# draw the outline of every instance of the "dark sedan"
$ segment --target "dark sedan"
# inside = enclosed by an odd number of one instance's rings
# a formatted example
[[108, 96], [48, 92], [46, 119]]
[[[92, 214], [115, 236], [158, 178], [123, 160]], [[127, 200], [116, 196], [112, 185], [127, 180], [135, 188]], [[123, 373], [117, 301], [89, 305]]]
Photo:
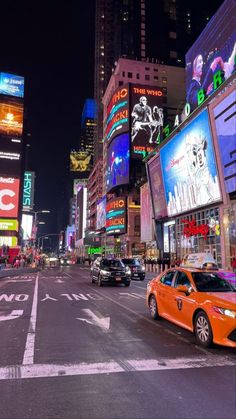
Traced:
[[134, 258], [123, 258], [121, 259], [125, 266], [126, 266], [130, 268], [131, 272], [131, 278], [133, 279], [137, 279], [144, 280], [145, 276], [145, 267], [140, 263], [138, 259]]
[[123, 264], [123, 262], [119, 259], [97, 258], [93, 264], [91, 268], [91, 277], [92, 283], [97, 282], [99, 286], [101, 286], [106, 283], [115, 284], [123, 284], [126, 286], [130, 286], [131, 276], [131, 270]]

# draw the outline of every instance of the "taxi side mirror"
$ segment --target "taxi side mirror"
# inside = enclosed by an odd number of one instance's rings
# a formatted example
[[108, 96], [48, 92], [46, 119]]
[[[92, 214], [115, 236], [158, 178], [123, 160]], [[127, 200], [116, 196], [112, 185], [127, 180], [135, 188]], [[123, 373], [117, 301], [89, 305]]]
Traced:
[[188, 286], [184, 285], [178, 285], [177, 287], [177, 291], [180, 292], [187, 294], [185, 295], [190, 294], [189, 290], [190, 291]]

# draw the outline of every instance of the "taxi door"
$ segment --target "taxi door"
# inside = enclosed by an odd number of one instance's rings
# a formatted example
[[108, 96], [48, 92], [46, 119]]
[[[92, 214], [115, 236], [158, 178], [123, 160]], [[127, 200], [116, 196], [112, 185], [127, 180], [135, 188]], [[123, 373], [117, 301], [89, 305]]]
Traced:
[[190, 288], [191, 286], [191, 282], [186, 273], [181, 271], [179, 271], [176, 275], [173, 288], [174, 290], [174, 299], [173, 314], [175, 321], [179, 324], [184, 326], [191, 330], [192, 330], [192, 318], [193, 314], [196, 304], [195, 298], [194, 297], [196, 293], [192, 292], [187, 296], [184, 292], [179, 292], [177, 289], [178, 285], [184, 285]]
[[172, 307], [174, 299], [174, 292], [176, 291], [172, 285], [176, 272], [175, 270], [170, 270], [172, 271], [168, 271], [162, 276], [158, 285], [158, 299], [157, 301], [159, 314], [166, 318], [172, 318], [172, 312], [173, 308]]

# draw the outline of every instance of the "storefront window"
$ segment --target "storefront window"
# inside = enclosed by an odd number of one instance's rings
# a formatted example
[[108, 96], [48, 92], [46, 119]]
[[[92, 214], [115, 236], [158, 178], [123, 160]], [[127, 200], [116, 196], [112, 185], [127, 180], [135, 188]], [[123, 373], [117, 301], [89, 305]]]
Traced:
[[176, 232], [177, 254], [177, 259], [182, 260], [185, 255], [190, 253], [209, 252], [213, 255], [219, 267], [222, 267], [221, 252], [221, 243], [220, 239], [221, 235], [221, 230], [219, 215], [219, 208], [217, 207], [195, 212], [185, 216], [177, 217], [176, 222]]

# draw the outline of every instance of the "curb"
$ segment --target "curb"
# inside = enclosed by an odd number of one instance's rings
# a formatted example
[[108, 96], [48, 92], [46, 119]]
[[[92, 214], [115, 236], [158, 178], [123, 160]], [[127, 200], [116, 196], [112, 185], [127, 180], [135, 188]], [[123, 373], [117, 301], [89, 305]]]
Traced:
[[15, 276], [20, 274], [29, 273], [34, 273], [40, 271], [40, 269], [38, 268], [13, 268], [11, 269], [4, 269], [0, 271], [0, 279], [3, 278], [11, 276]]

